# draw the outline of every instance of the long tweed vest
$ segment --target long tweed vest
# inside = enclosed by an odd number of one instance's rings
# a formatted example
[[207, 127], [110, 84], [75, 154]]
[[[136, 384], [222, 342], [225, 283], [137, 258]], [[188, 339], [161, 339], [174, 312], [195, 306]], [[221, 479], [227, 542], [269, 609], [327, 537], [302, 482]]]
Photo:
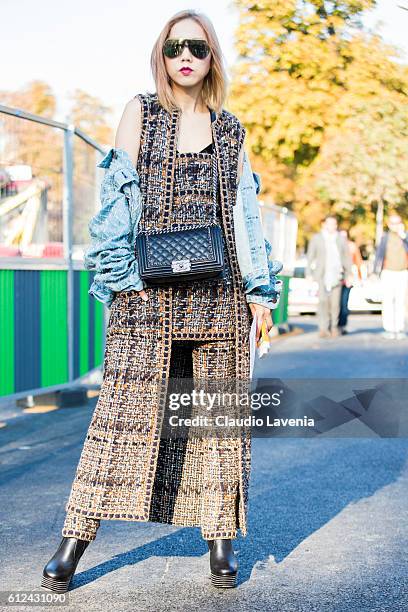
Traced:
[[[172, 287], [159, 287], [159, 309], [152, 320], [153, 330], [139, 329], [127, 304], [134, 300], [126, 292], [113, 302], [109, 323], [104, 369], [104, 379], [100, 395], [87, 435], [66, 509], [88, 517], [148, 521], [152, 501], [153, 483], [158, 462], [159, 446], [165, 414], [172, 342]], [[233, 277], [234, 300], [236, 319], [236, 381], [246, 389], [249, 378], [249, 311], [242, 285], [234, 239], [233, 212], [237, 191], [238, 158], [245, 131], [235, 116], [223, 110], [212, 123], [213, 140], [218, 160], [223, 228]], [[169, 113], [160, 105], [156, 94], [141, 94], [143, 120], [140, 149], [137, 168], [140, 179], [143, 206], [153, 206], [157, 211], [157, 201], [171, 203], [173, 178], [180, 111]], [[243, 426], [239, 435], [240, 476], [239, 515], [242, 536], [247, 534], [247, 515], [251, 454], [250, 427]], [[141, 350], [138, 342], [143, 342], [151, 371], [138, 373], [132, 365], [137, 359], [134, 353]], [[167, 226], [169, 217], [164, 206], [154, 226]]]
[[[250, 328], [249, 309], [245, 297], [238, 262], [234, 234], [233, 207], [236, 202], [238, 183], [238, 171], [239, 155], [245, 136], [245, 128], [233, 114], [223, 109], [212, 123], [213, 140], [218, 162], [218, 173], [220, 184], [221, 204], [223, 224], [233, 279], [235, 307], [236, 343], [236, 381], [242, 381], [241, 390], [245, 390], [249, 375], [250, 360], [249, 347], [249, 334]], [[174, 169], [181, 111], [177, 109], [170, 113], [160, 105], [157, 94], [138, 94], [142, 107], [142, 130], [137, 169], [140, 179], [143, 206], [156, 206], [158, 197], [163, 204], [159, 218], [154, 227], [168, 227], [170, 220], [169, 212], [173, 188]], [[251, 456], [251, 440], [250, 429], [244, 426], [241, 431], [241, 465], [239, 514], [242, 534], [247, 533], [247, 511]], [[160, 292], [160, 309], [163, 314], [161, 335], [163, 348], [162, 377], [167, 379], [169, 371], [169, 358], [171, 347], [171, 325], [172, 297], [171, 288], [162, 288]], [[162, 422], [165, 407], [163, 394], [163, 401], [159, 409], [159, 421]], [[168, 388], [164, 381], [164, 389]]]

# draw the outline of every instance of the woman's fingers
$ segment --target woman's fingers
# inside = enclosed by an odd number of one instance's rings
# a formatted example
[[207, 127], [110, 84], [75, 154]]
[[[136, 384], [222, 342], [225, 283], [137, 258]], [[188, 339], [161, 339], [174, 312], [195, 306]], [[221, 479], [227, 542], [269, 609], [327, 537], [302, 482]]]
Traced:
[[148, 296], [145, 290], [143, 288], [142, 290], [138, 292], [140, 296], [141, 296], [143, 300], [147, 301], [148, 300]]
[[267, 331], [269, 332], [273, 325], [270, 309], [258, 304], [252, 303], [249, 304], [253, 317], [257, 318], [255, 339], [257, 343], [260, 338], [262, 325], [265, 320], [265, 322]]
[[270, 309], [267, 309], [268, 311], [266, 315], [265, 314], [266, 327], [268, 333], [272, 328], [273, 326], [273, 321]]

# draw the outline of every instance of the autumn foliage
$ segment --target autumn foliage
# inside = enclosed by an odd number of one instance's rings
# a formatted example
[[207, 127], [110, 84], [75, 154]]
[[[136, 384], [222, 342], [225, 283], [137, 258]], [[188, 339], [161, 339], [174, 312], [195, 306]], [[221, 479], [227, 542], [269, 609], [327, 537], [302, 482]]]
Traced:
[[235, 0], [241, 15], [235, 37], [239, 60], [234, 67], [228, 103], [247, 128], [247, 142], [254, 168], [262, 175], [263, 197], [292, 209], [299, 215], [300, 245], [317, 229], [323, 216], [329, 212], [335, 212], [342, 223], [361, 244], [374, 240], [377, 209], [397, 208], [406, 217], [408, 186], [408, 118], [406, 110], [408, 87], [408, 68], [400, 61], [397, 50], [384, 44], [379, 36], [362, 29], [361, 18], [365, 10], [370, 10], [376, 3], [371, 0], [306, 0]]

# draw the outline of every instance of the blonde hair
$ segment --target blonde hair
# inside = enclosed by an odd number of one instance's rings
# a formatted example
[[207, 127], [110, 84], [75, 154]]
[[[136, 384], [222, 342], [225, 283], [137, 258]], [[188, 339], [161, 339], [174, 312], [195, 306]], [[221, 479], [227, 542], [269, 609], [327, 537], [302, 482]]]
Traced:
[[211, 52], [211, 65], [202, 85], [201, 96], [202, 100], [209, 108], [214, 110], [217, 114], [221, 112], [227, 93], [227, 76], [224, 68], [222, 52], [214, 27], [208, 17], [194, 10], [187, 9], [177, 13], [167, 21], [154, 45], [151, 55], [151, 67], [159, 102], [169, 113], [178, 107], [171, 86], [170, 79], [166, 69], [163, 52], [163, 46], [173, 26], [180, 21], [189, 18], [197, 22], [204, 29]]

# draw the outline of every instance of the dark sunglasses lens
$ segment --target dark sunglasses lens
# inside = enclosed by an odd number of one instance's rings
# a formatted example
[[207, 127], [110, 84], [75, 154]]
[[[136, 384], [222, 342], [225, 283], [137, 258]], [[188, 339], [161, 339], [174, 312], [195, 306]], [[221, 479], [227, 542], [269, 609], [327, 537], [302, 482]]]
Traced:
[[210, 50], [210, 49], [208, 45], [205, 41], [191, 41], [189, 45], [191, 52], [196, 58], [200, 59], [204, 59], [209, 54]]
[[175, 40], [167, 40], [164, 44], [163, 49], [164, 55], [169, 58], [174, 58], [181, 54], [181, 46], [179, 42]]
[[177, 57], [181, 54], [185, 44], [187, 43], [187, 45], [193, 55], [194, 56], [199, 59], [204, 59], [209, 54], [210, 50], [209, 45], [205, 41], [201, 40], [189, 40], [181, 41], [173, 39], [168, 39], [164, 44], [163, 48], [163, 52], [165, 56], [169, 58], [173, 58]]

